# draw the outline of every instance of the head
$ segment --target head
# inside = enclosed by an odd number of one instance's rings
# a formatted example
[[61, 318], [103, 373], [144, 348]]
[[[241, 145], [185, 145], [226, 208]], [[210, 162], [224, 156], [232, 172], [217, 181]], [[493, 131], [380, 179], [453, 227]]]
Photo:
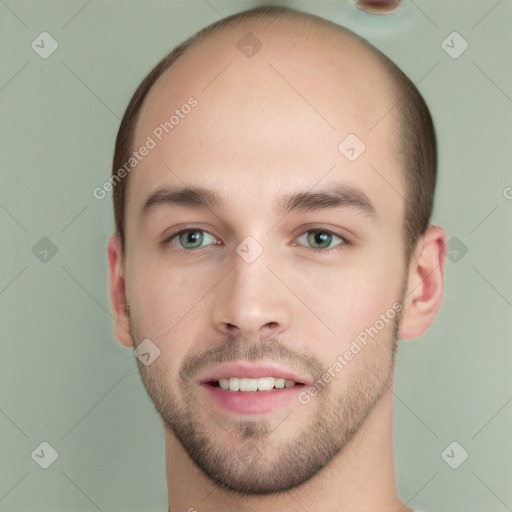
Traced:
[[[149, 366], [138, 362], [144, 384], [164, 422], [195, 463], [216, 483], [235, 492], [261, 494], [284, 491], [307, 481], [341, 453], [391, 386], [398, 337], [416, 337], [427, 329], [438, 311], [442, 290], [444, 232], [429, 227], [436, 179], [436, 141], [430, 113], [416, 87], [388, 58], [354, 33], [320, 18], [281, 8], [263, 8], [236, 15], [211, 25], [175, 49], [150, 72], [132, 98], [120, 126], [115, 149], [113, 172], [116, 231], [109, 243], [112, 303], [116, 318], [115, 335], [127, 347], [149, 338], [160, 354]], [[271, 362], [300, 376], [295, 400], [265, 414], [238, 414], [213, 404], [209, 387], [218, 375], [219, 365], [234, 361]]]
[[[154, 67], [141, 83], [132, 97], [123, 117], [117, 136], [112, 169], [114, 215], [116, 231], [125, 249], [126, 192], [131, 168], [138, 164], [126, 166], [136, 149], [134, 140], [135, 130], [142, 106], [153, 86], [169, 69], [193, 47], [230, 27], [253, 21], [262, 21], [263, 25], [272, 23], [275, 18], [290, 18], [307, 33], [310, 28], [316, 27], [319, 31], [326, 30], [337, 32], [340, 40], [345, 39], [359, 45], [370, 53], [387, 74], [388, 93], [392, 94], [393, 102], [391, 112], [382, 112], [382, 116], [389, 116], [394, 122], [392, 138], [395, 157], [400, 168], [404, 194], [404, 213], [402, 221], [404, 253], [407, 263], [419, 238], [426, 233], [432, 215], [437, 173], [437, 147], [434, 126], [429, 110], [422, 96], [414, 84], [388, 57], [352, 31], [323, 19], [281, 7], [263, 7], [232, 15], [210, 25], [192, 36], [174, 49]], [[382, 119], [369, 119], [368, 131], [373, 131]], [[382, 84], [372, 83], [373, 94], [378, 95]], [[126, 177], [120, 177], [119, 171], [124, 165]], [[285, 38], [290, 36], [284, 32], [273, 36]], [[344, 51], [333, 45], [331, 51]]]

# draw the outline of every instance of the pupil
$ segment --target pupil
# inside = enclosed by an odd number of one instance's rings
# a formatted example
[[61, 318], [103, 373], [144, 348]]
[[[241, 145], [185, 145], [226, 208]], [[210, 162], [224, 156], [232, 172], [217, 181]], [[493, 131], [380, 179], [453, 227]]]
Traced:
[[[314, 234], [313, 232], [314, 242], [315, 244], [327, 246], [329, 245], [330, 241], [330, 237], [331, 235], [325, 232], [315, 232]], [[325, 241], [326, 242], [328, 243], [325, 245]]]
[[200, 245], [202, 240], [202, 234], [198, 231], [189, 231], [191, 232], [184, 233], [184, 237], [185, 241], [182, 245], [187, 245], [187, 244], [195, 246]]

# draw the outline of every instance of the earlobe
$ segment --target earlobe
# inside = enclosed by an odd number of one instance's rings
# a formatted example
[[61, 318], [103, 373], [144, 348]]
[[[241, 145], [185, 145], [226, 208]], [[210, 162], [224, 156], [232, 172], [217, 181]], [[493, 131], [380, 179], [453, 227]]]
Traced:
[[404, 306], [399, 335], [400, 339], [413, 339], [422, 335], [433, 322], [439, 310], [442, 300], [444, 285], [444, 270], [446, 258], [446, 234], [443, 228], [431, 225], [419, 241], [411, 257], [408, 272], [408, 286], [404, 301]]
[[133, 340], [130, 329], [129, 316], [129, 310], [127, 303], [124, 274], [123, 255], [119, 234], [113, 234], [110, 238], [108, 244], [108, 256], [110, 280], [110, 297], [112, 312], [115, 321], [114, 328], [114, 335], [122, 345], [129, 347], [133, 345]]

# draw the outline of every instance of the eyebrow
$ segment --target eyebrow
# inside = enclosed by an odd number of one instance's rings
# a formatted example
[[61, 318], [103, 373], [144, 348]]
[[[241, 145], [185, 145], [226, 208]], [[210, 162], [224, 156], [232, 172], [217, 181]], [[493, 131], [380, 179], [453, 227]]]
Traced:
[[[336, 184], [324, 190], [316, 191], [300, 191], [279, 198], [275, 204], [275, 212], [285, 215], [293, 211], [310, 211], [342, 207], [355, 209], [366, 216], [372, 221], [378, 218], [375, 208], [367, 195], [361, 190], [348, 185]], [[191, 208], [205, 208], [213, 210], [222, 207], [225, 203], [222, 198], [213, 191], [202, 187], [190, 186], [178, 186], [158, 189], [147, 198], [142, 209], [143, 215], [158, 206], [181, 206]]]

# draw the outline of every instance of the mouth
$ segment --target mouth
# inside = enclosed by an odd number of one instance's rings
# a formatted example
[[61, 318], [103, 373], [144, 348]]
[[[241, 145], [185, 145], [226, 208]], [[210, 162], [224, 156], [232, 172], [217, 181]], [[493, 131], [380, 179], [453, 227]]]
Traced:
[[211, 408], [213, 414], [218, 414], [222, 411], [229, 414], [244, 415], [265, 414], [282, 409], [290, 405], [297, 397], [304, 384], [281, 378], [265, 377], [256, 379], [231, 377], [202, 382], [201, 388], [207, 393], [207, 398], [204, 402], [205, 406]]
[[238, 360], [210, 368], [199, 379], [200, 388], [206, 393], [204, 404], [211, 409], [211, 414], [264, 414], [280, 410], [291, 405], [301, 390], [312, 381], [307, 374], [302, 374], [294, 369], [270, 362], [262, 361], [256, 363], [244, 360]]
[[304, 385], [305, 384], [281, 377], [277, 378], [273, 377], [249, 378], [245, 377], [222, 377], [217, 380], [206, 381], [204, 384], [219, 388], [225, 391], [250, 393], [259, 392], [268, 392], [274, 390], [280, 390]]

